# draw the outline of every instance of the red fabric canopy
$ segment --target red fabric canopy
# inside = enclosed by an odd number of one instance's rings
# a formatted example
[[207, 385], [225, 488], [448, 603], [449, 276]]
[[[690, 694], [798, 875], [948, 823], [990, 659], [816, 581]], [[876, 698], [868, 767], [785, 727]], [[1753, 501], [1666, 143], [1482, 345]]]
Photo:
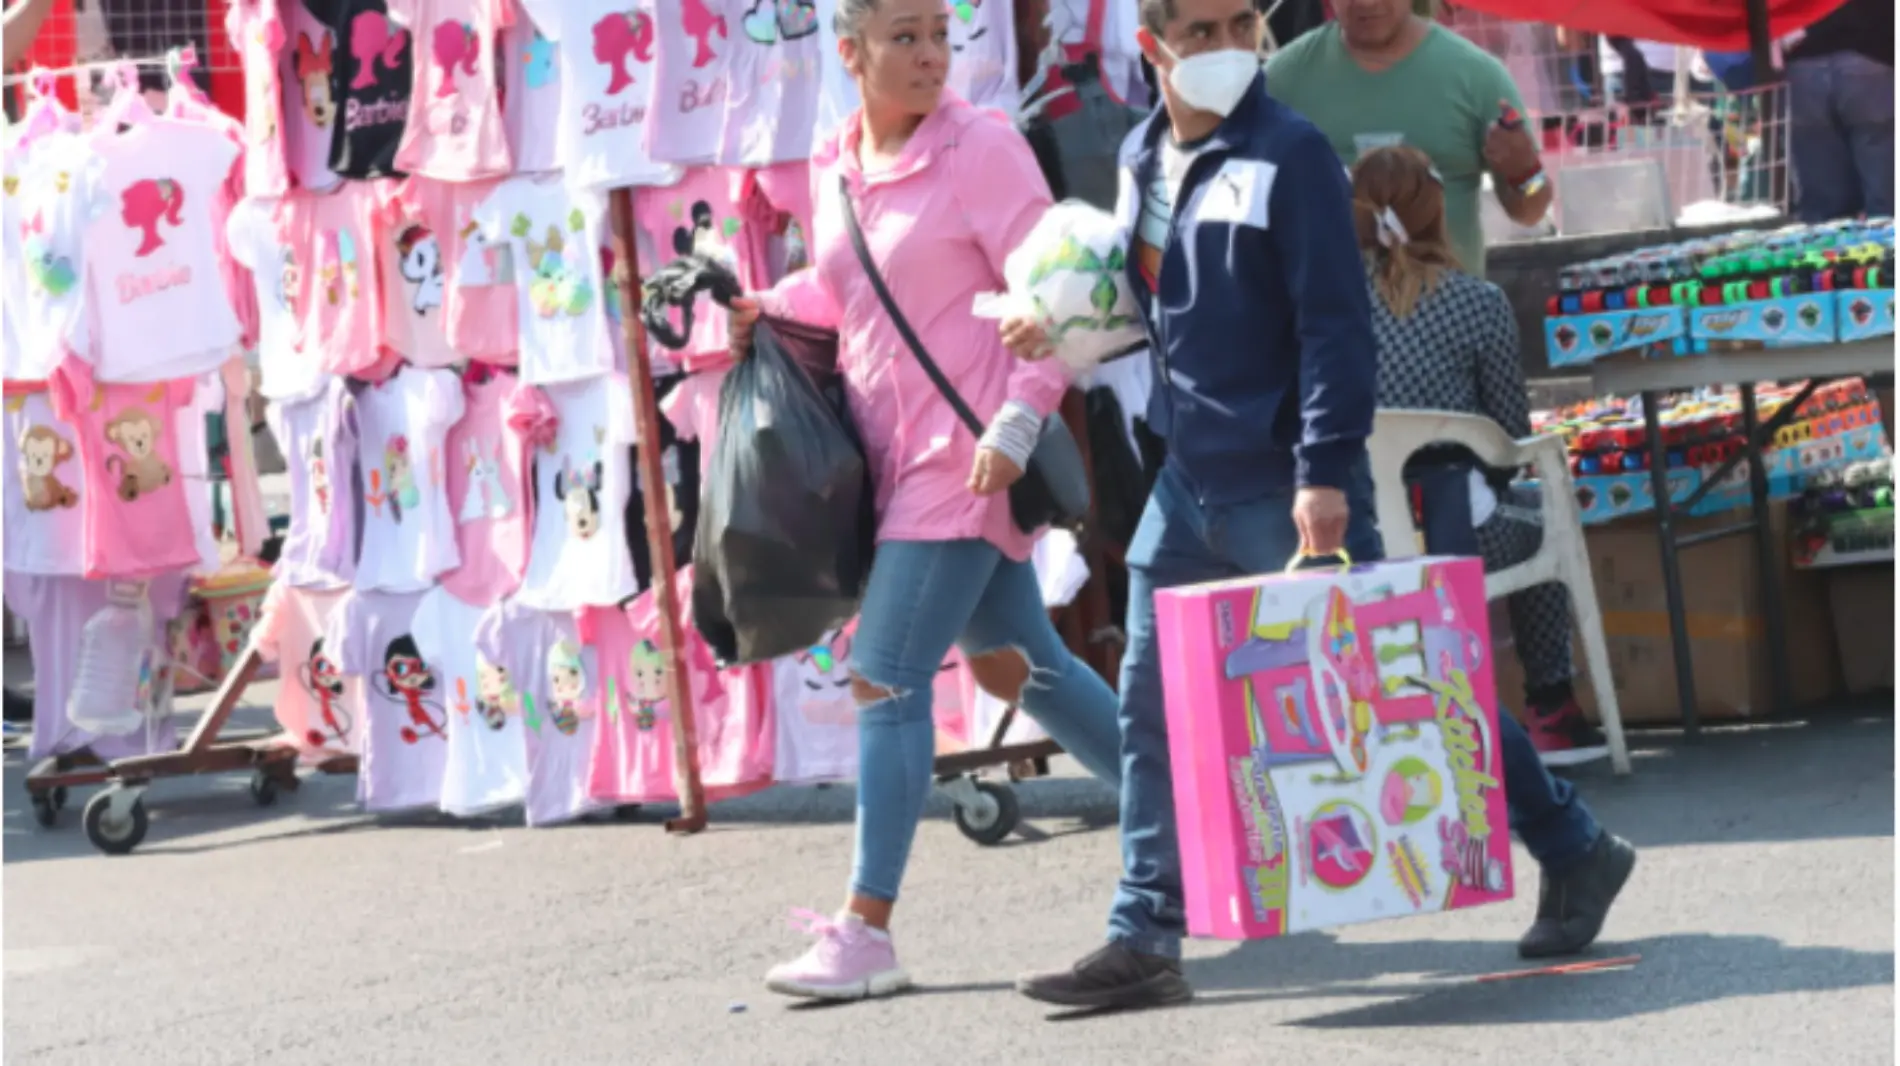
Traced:
[[[1746, 0], [1458, 0], [1458, 6], [1518, 21], [1547, 23], [1584, 31], [1722, 51], [1740, 52], [1749, 50]], [[1845, 0], [1767, 0], [1771, 36], [1776, 38], [1811, 25], [1841, 5]]]

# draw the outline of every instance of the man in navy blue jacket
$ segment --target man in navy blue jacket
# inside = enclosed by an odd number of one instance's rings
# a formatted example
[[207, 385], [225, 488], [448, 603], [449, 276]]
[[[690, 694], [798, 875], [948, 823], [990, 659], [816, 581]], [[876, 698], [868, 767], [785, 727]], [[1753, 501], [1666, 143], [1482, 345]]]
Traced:
[[1157, 589], [1283, 569], [1297, 556], [1379, 558], [1368, 451], [1375, 404], [1376, 354], [1368, 292], [1354, 230], [1347, 176], [1326, 138], [1308, 121], [1268, 96], [1257, 59], [1260, 19], [1249, 0], [1142, 0], [1141, 44], [1160, 79], [1166, 106], [1131, 134], [1122, 151], [1121, 222], [1132, 231], [1130, 277], [1145, 313], [1157, 373], [1147, 420], [1167, 441], [1168, 457], [1126, 556], [1130, 572], [1128, 638], [1121, 681], [1123, 877], [1111, 915], [1109, 944], [1068, 971], [1024, 979], [1020, 990], [1034, 998], [1071, 1005], [1144, 1006], [1178, 1001], [1191, 995], [1178, 963], [1185, 923], [1170, 763], [1155, 631], [1154, 594]]

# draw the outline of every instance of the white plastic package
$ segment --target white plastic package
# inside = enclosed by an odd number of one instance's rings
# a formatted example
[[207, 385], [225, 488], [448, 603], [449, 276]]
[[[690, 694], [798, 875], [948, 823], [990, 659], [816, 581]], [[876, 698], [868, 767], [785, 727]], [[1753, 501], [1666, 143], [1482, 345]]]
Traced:
[[1146, 343], [1135, 297], [1126, 275], [1126, 235], [1110, 214], [1080, 201], [1065, 201], [1052, 206], [1005, 261], [1006, 294], [979, 294], [972, 309], [977, 316], [1001, 319], [1015, 314], [1029, 315], [1040, 321], [1053, 347], [1053, 356], [1078, 375], [1091, 369], [1107, 357]]

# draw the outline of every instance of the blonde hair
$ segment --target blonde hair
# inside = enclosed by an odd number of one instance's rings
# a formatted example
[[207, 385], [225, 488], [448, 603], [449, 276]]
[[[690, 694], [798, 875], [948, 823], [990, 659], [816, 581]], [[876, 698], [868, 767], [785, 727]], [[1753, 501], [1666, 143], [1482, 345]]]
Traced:
[[1446, 239], [1444, 189], [1426, 154], [1409, 146], [1381, 147], [1361, 157], [1352, 170], [1354, 220], [1360, 249], [1370, 267], [1374, 291], [1398, 319], [1410, 316], [1421, 298], [1435, 288], [1445, 271], [1462, 269]]

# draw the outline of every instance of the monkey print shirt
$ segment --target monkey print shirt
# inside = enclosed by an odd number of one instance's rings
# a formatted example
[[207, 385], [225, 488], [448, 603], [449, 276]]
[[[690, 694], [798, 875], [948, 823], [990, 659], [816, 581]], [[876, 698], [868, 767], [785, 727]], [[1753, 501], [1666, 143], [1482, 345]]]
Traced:
[[[280, 0], [235, 0], [227, 12], [225, 27], [232, 45], [240, 57], [245, 85], [244, 128], [245, 191], [251, 196], [282, 196], [289, 188], [281, 74], [278, 58], [286, 44], [286, 28], [280, 16]], [[281, 0], [282, 3], [301, 4], [302, 0]]]
[[358, 799], [368, 811], [389, 811], [436, 806], [440, 800], [448, 753], [446, 721], [450, 696], [437, 664], [423, 657], [411, 629], [418, 607], [429, 593], [393, 593], [359, 590], [348, 593], [330, 616], [322, 642], [342, 676], [361, 679], [364, 723], [361, 729]]
[[359, 179], [401, 176], [395, 160], [411, 105], [413, 41], [410, 31], [391, 17], [384, 0], [303, 0], [335, 36], [336, 44], [331, 59], [331, 95], [337, 106], [332, 125], [330, 168], [341, 177]]
[[[822, 51], [814, 0], [778, 0], [731, 5], [727, 93], [721, 109], [721, 134], [714, 161], [728, 165], [755, 167], [810, 158], [821, 80]], [[1002, 21], [1008, 22], [1007, 4], [996, 4], [1006, 9]], [[838, 63], [835, 50], [828, 57]]]
[[489, 610], [476, 627], [475, 651], [509, 686], [509, 698], [518, 708], [526, 739], [527, 788], [524, 806], [526, 823], [533, 826], [556, 824], [574, 819], [599, 806], [587, 794], [588, 759], [594, 743], [601, 694], [593, 649], [581, 646], [572, 613], [540, 611], [510, 599]]
[[520, 375], [525, 384], [543, 384], [587, 378], [614, 369], [615, 361], [604, 300], [618, 301], [618, 293], [609, 289], [603, 266], [605, 198], [598, 194], [567, 188], [558, 174], [535, 178], [517, 178], [502, 182], [474, 212], [473, 218], [486, 240], [508, 242], [516, 294]]
[[216, 370], [235, 350], [242, 332], [220, 269], [224, 219], [216, 203], [239, 155], [239, 146], [212, 126], [152, 117], [121, 133], [97, 135], [90, 141], [103, 163], [86, 191], [86, 272], [90, 279], [88, 315], [92, 361], [103, 379], [121, 382], [159, 381]]
[[197, 565], [199, 554], [179, 462], [175, 414], [192, 400], [195, 384], [189, 377], [158, 383], [108, 384], [95, 381], [89, 365], [70, 357], [57, 368], [49, 382], [54, 416], [72, 427], [79, 462], [74, 483], [87, 489], [78, 500], [82, 515], [81, 544], [83, 575], [90, 578], [140, 578]]
[[421, 44], [421, 52], [414, 64], [414, 82], [407, 123], [397, 152], [396, 165], [405, 171], [450, 181], [466, 181], [506, 174], [512, 167], [502, 116], [495, 59], [499, 30], [510, 22], [514, 14], [509, 0], [390, 0], [391, 10]]
[[44, 391], [4, 396], [6, 477], [4, 495], [4, 570], [9, 574], [79, 575], [82, 571], [83, 512], [81, 494], [87, 491], [77, 447], [78, 436], [72, 427], [55, 416], [50, 395]]
[[[563, 80], [573, 76], [560, 67], [560, 46], [524, 11], [515, 11], [512, 24], [503, 33], [503, 119], [515, 168], [518, 173], [531, 174], [563, 169], [559, 150], [566, 122], [563, 110]], [[508, 0], [518, 7], [520, 0]], [[639, 150], [644, 157], [644, 143]]]
[[278, 582], [271, 586], [249, 639], [265, 662], [279, 665], [279, 684], [274, 716], [307, 761], [317, 761], [327, 754], [358, 752], [363, 721], [362, 680], [345, 677], [338, 668], [336, 654], [324, 643], [327, 623], [347, 594], [344, 590], [310, 590]]
[[646, 129], [646, 146], [655, 160], [684, 165], [712, 162], [720, 150], [728, 88], [729, 60], [733, 47], [731, 36], [742, 33], [741, 20], [748, 8], [768, 9], [782, 5], [758, 0], [672, 0], [657, 6], [661, 21], [654, 71], [656, 87], [652, 96], [653, 111]]
[[288, 174], [292, 183], [305, 190], [318, 191], [330, 189], [340, 179], [329, 165], [338, 117], [338, 102], [332, 75], [337, 57], [334, 33], [311, 13], [302, 0], [279, 0], [286, 19], [287, 40], [278, 60], [283, 89], [282, 113]]
[[631, 396], [625, 375], [614, 373], [576, 382], [517, 388], [508, 401], [508, 424], [523, 440], [532, 465], [535, 494], [528, 569], [516, 598], [522, 605], [543, 610], [572, 611], [590, 605], [614, 605], [634, 595], [639, 589], [627, 537], [642, 535], [637, 511], [631, 528], [627, 515], [634, 477], [630, 447], [635, 441]]
[[280, 583], [307, 588], [338, 588], [350, 585], [354, 577], [361, 515], [357, 471], [357, 417], [355, 401], [343, 379], [330, 377], [318, 393], [302, 400], [272, 402], [266, 409], [266, 420], [286, 461], [290, 500], [290, 523], [273, 573]]
[[461, 384], [466, 413], [450, 431], [447, 441], [447, 486], [461, 565], [441, 578], [443, 588], [466, 603], [486, 608], [515, 591], [527, 566], [531, 499], [523, 438], [507, 430], [507, 400], [519, 386], [513, 374], [497, 373], [478, 383], [465, 377]]
[[447, 434], [465, 411], [460, 379], [453, 371], [405, 367], [388, 380], [362, 389], [356, 400], [364, 526], [355, 579], [356, 588], [399, 592], [426, 589], [436, 584], [438, 576], [460, 565], [447, 488]]
[[[661, 107], [661, 97], [655, 87], [654, 60], [667, 32], [679, 32], [660, 25], [658, 18], [674, 19], [681, 0], [524, 0], [528, 12], [543, 36], [561, 47], [561, 87], [558, 153], [569, 182], [581, 187], [601, 189], [630, 185], [663, 184], [675, 179], [678, 171], [653, 159], [647, 132], [651, 107]], [[682, 0], [688, 8], [698, 6], [701, 0]]]
[[486, 608], [470, 605], [441, 589], [423, 596], [410, 629], [423, 660], [433, 666], [444, 694], [448, 748], [439, 804], [444, 811], [461, 817], [522, 803], [526, 794], [527, 772], [523, 717], [509, 675], [476, 652], [475, 635]]

